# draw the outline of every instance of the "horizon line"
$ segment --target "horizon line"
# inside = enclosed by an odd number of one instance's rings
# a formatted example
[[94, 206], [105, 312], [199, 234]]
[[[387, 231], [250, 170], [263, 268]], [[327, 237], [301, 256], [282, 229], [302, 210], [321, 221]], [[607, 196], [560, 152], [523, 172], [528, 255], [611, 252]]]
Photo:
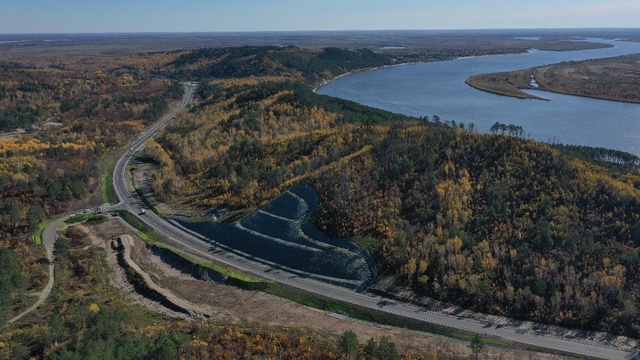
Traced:
[[560, 30], [566, 31], [571, 30], [640, 30], [640, 27], [610, 27], [606, 26], [600, 27], [597, 26], [593, 27], [542, 27], [520, 28], [468, 28], [434, 29], [347, 29], [339, 30], [335, 29], [313, 30], [223, 30], [201, 31], [120, 31], [98, 32], [40, 32], [26, 33], [12, 32], [0, 33], [0, 36], [39, 35], [147, 35], [170, 34], [258, 34], [262, 33], [266, 34], [281, 33], [326, 33], [331, 32], [335, 33], [364, 32], [449, 32], [472, 31], [537, 31]]

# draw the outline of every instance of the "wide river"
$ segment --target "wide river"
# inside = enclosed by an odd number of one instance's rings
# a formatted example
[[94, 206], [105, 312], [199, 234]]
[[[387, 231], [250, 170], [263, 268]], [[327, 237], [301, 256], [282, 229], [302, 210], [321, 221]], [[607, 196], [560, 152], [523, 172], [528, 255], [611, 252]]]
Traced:
[[429, 116], [438, 115], [442, 121], [451, 120], [468, 124], [473, 122], [477, 131], [486, 132], [496, 122], [519, 125], [524, 128], [526, 136], [540, 141], [605, 147], [624, 151], [640, 156], [640, 105], [563, 95], [539, 91], [527, 91], [552, 101], [524, 100], [492, 94], [477, 90], [465, 84], [463, 80], [472, 75], [493, 72], [509, 71], [565, 61], [610, 57], [640, 52], [640, 43], [591, 39], [589, 40], [615, 45], [611, 48], [563, 52], [540, 51], [536, 50], [523, 54], [466, 58], [448, 61], [421, 63], [385, 68], [350, 74], [319, 88], [317, 93], [334, 96], [378, 108], [413, 116]]

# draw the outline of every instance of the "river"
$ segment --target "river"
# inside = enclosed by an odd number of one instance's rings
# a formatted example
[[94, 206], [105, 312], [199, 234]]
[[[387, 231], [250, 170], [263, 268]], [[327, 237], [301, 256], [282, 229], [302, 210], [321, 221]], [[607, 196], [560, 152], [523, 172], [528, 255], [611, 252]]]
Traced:
[[494, 72], [510, 71], [559, 62], [610, 57], [640, 52], [640, 43], [597, 39], [588, 40], [614, 45], [610, 48], [561, 52], [533, 50], [524, 54], [479, 57], [405, 65], [355, 73], [340, 78], [317, 89], [318, 93], [350, 100], [374, 107], [413, 116], [429, 116], [438, 115], [442, 121], [453, 120], [467, 124], [473, 123], [478, 132], [487, 132], [496, 121], [523, 126], [526, 136], [539, 141], [594, 146], [621, 150], [640, 156], [640, 105], [557, 94], [540, 91], [526, 91], [551, 101], [525, 100], [492, 94], [475, 89], [465, 84], [463, 80], [472, 75]]

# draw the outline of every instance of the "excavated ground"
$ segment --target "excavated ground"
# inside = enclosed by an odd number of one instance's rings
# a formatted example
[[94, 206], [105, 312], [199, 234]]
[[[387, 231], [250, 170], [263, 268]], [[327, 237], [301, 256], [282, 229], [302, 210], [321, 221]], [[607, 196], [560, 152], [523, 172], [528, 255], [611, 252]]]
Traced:
[[[200, 316], [189, 316], [170, 310], [159, 303], [151, 300], [136, 292], [128, 281], [123, 270], [117, 263], [116, 252], [111, 249], [110, 242], [119, 237], [131, 239], [131, 257], [167, 297], [177, 302], [185, 302], [193, 306], [212, 321], [224, 323], [255, 323], [294, 328], [306, 328], [336, 339], [347, 330], [355, 331], [362, 343], [371, 337], [378, 338], [385, 335], [396, 343], [401, 351], [408, 349], [415, 353], [449, 355], [457, 357], [471, 356], [471, 352], [467, 343], [417, 332], [357, 321], [303, 306], [288, 300], [258, 291], [245, 290], [207, 280], [197, 280], [186, 271], [176, 268], [175, 264], [167, 264], [158, 256], [153, 254], [142, 240], [138, 238], [130, 228], [118, 220], [113, 219], [100, 224], [83, 227], [89, 233], [94, 245], [104, 249], [108, 260], [111, 284], [120, 289], [134, 302], [144, 305], [153, 311], [174, 317], [203, 320]], [[516, 359], [530, 358], [543, 359], [558, 359], [553, 355], [488, 348], [485, 354], [493, 358]]]

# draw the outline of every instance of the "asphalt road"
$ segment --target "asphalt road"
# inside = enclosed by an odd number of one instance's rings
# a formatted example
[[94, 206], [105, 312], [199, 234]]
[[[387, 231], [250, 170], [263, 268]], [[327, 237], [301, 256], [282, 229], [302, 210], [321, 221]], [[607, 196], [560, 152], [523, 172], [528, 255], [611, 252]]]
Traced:
[[117, 197], [122, 202], [118, 204], [122, 208], [134, 214], [139, 214], [142, 209], [132, 198], [125, 184], [127, 165], [131, 157], [138, 151], [144, 147], [146, 140], [156, 135], [161, 129], [165, 127], [169, 120], [173, 118], [177, 113], [192, 102], [195, 85], [191, 83], [185, 84], [185, 93], [181, 102], [168, 113], [163, 116], [162, 118], [140, 133], [125, 155], [118, 160], [114, 169], [113, 182]]
[[576, 355], [607, 359], [632, 359], [634, 354], [621, 350], [593, 345], [573, 340], [553, 337], [534, 332], [524, 332], [508, 327], [498, 327], [494, 325], [449, 315], [409, 304], [393, 301], [367, 293], [361, 293], [302, 277], [265, 265], [226, 251], [199, 235], [181, 228], [149, 211], [145, 215], [140, 214], [142, 208], [131, 197], [125, 183], [128, 162], [132, 155], [143, 147], [146, 139], [154, 135], [160, 129], [179, 111], [191, 102], [195, 85], [187, 85], [184, 99], [177, 107], [140, 135], [130, 151], [117, 162], [113, 181], [117, 196], [121, 201], [120, 206], [133, 214], [160, 234], [198, 252], [201, 256], [243, 271], [255, 274], [263, 278], [328, 298], [359, 306], [455, 329], [492, 336], [506, 340], [569, 353]]

